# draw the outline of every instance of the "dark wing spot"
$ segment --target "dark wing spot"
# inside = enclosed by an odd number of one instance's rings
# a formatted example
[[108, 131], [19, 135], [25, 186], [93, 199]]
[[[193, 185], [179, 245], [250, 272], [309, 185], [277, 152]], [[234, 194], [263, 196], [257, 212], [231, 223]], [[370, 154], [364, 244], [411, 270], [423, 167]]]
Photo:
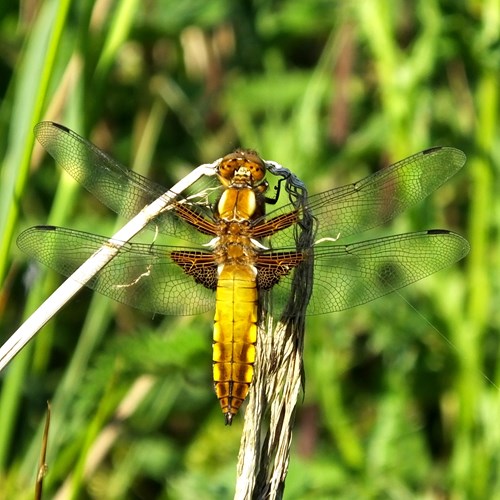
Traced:
[[388, 261], [381, 264], [379, 268], [377, 273], [380, 286], [384, 289], [389, 290], [393, 290], [399, 288], [405, 280], [404, 269], [394, 261]]

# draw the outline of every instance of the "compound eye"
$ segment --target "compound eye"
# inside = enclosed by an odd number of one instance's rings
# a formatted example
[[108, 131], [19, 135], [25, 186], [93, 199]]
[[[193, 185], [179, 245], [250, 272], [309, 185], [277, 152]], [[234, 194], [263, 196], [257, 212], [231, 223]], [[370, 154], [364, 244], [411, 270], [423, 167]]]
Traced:
[[261, 165], [253, 163], [249, 168], [253, 177], [254, 181], [261, 181], [265, 176], [265, 170]]
[[233, 178], [235, 172], [239, 167], [238, 162], [233, 159], [227, 159], [226, 155], [221, 162], [218, 168], [218, 174], [223, 178], [229, 180]]
[[265, 166], [263, 161], [255, 151], [249, 151], [251, 150], [245, 152], [245, 158], [247, 166], [251, 173], [254, 181], [260, 181], [265, 178], [266, 172]]

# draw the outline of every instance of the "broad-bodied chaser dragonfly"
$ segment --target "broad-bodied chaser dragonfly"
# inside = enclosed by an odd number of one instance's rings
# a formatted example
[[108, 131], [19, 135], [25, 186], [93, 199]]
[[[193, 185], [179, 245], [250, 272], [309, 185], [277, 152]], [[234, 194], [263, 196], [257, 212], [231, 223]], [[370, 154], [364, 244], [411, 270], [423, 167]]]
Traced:
[[[214, 162], [217, 175], [197, 190], [179, 195], [167, 210], [160, 214], [147, 227], [166, 237], [168, 245], [158, 243], [155, 236], [150, 243], [126, 243], [119, 252], [86, 286], [118, 301], [146, 311], [168, 315], [192, 315], [215, 309], [213, 348], [213, 372], [215, 388], [226, 421], [229, 425], [246, 397], [252, 381], [258, 326], [265, 314], [295, 314], [286, 304], [297, 282], [293, 280], [301, 266], [310, 265], [310, 282], [305, 285], [303, 301], [309, 300], [307, 314], [319, 314], [343, 310], [372, 300], [423, 278], [463, 258], [470, 249], [465, 238], [446, 230], [430, 230], [375, 239], [341, 246], [336, 241], [386, 222], [407, 208], [416, 204], [457, 172], [465, 164], [465, 155], [459, 150], [447, 147], [436, 147], [416, 154], [355, 183], [310, 196], [304, 194], [293, 202], [293, 191], [300, 188], [300, 182], [284, 168], [275, 163], [262, 160], [253, 150], [238, 150]], [[165, 192], [165, 188], [121, 165], [84, 139], [65, 127], [51, 122], [42, 122], [35, 127], [36, 138], [61, 166], [108, 207], [129, 219]], [[19, 248], [67, 277], [108, 240], [104, 237], [55, 226], [37, 226], [24, 231], [18, 238]], [[268, 171], [278, 179], [275, 198], [266, 197]], [[287, 184], [285, 203], [279, 203], [281, 181]], [[266, 214], [266, 204], [277, 204]], [[188, 241], [190, 246], [179, 246], [179, 240]], [[306, 216], [313, 225], [307, 229]], [[308, 238], [302, 238], [304, 231], [309, 231]]]

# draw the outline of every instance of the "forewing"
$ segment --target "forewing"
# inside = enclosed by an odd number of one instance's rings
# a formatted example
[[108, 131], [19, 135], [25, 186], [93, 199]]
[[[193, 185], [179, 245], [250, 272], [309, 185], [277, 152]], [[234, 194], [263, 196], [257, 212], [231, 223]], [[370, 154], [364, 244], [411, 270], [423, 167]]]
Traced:
[[[51, 122], [42, 122], [37, 124], [34, 130], [37, 139], [56, 161], [63, 168], [84, 187], [104, 204], [117, 213], [129, 219], [133, 217], [145, 207], [167, 191], [164, 187], [123, 166], [95, 146], [64, 126]], [[148, 227], [166, 234], [190, 241], [201, 242], [204, 237], [198, 233], [194, 227], [184, 222], [173, 211], [168, 211], [158, 216]], [[197, 207], [205, 215], [211, 216], [211, 210], [201, 204]]]
[[[317, 221], [317, 239], [326, 237], [341, 238], [364, 231], [387, 222], [406, 209], [417, 204], [451, 177], [464, 165], [466, 158], [464, 153], [457, 149], [446, 147], [437, 147], [420, 152], [379, 171], [356, 183], [340, 187], [309, 197], [308, 206]], [[278, 246], [290, 244], [291, 232], [287, 231], [277, 234], [272, 238]], [[267, 220], [295, 210], [292, 204], [267, 214]]]
[[[200, 314], [215, 307], [215, 293], [197, 282], [185, 273], [180, 266], [172, 261], [170, 255], [174, 252], [178, 253], [192, 252], [190, 248], [130, 243], [126, 243], [115, 257], [85, 285], [115, 300], [145, 311], [169, 315], [183, 315]], [[70, 275], [97, 250], [108, 241], [108, 238], [54, 226], [37, 226], [28, 229], [19, 236], [17, 242], [19, 247], [30, 256], [66, 276]], [[204, 266], [207, 274], [216, 272], [216, 265], [210, 258], [210, 254], [205, 252]]]
[[[432, 230], [421, 232], [405, 234], [370, 240], [350, 245], [329, 245], [319, 244], [314, 249], [314, 271], [313, 292], [307, 311], [308, 316], [343, 310], [374, 300], [426, 277], [454, 263], [464, 257], [469, 252], [469, 244], [464, 238], [452, 232], [441, 230]], [[280, 312], [291, 290], [292, 274], [278, 283], [272, 290], [272, 303]]]

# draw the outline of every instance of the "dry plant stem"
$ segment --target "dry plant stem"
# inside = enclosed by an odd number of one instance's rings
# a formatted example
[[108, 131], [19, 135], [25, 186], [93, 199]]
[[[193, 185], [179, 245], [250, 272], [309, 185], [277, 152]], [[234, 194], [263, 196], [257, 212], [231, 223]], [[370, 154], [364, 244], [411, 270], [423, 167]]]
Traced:
[[[239, 500], [260, 499], [282, 499], [288, 468], [295, 410], [302, 383], [302, 360], [306, 310], [311, 294], [310, 284], [313, 277], [312, 258], [303, 262], [295, 271], [291, 291], [291, 295], [278, 323], [274, 323], [272, 313], [272, 304], [264, 297], [263, 310], [268, 312], [258, 331], [258, 344], [255, 372], [255, 378], [250, 394], [250, 400], [245, 413], [245, 421], [239, 456], [235, 498]], [[266, 166], [272, 173], [283, 176], [286, 181], [285, 188], [291, 200], [302, 215], [296, 235], [297, 251], [311, 248], [314, 243], [315, 223], [307, 204], [307, 191], [304, 184], [290, 172], [274, 162], [267, 162]]]
[[103, 246], [68, 278], [21, 326], [0, 349], [0, 372], [13, 358], [50, 319], [98, 272], [117, 254], [123, 245], [140, 231], [161, 212], [168, 210], [171, 203], [177, 196], [204, 175], [210, 176], [215, 174], [215, 167], [220, 160], [216, 160], [213, 164], [201, 165], [191, 172], [173, 187], [152, 203], [148, 205], [124, 226]]
[[46, 474], [48, 467], [46, 463], [47, 447], [49, 430], [50, 426], [50, 414], [51, 410], [50, 405], [47, 401], [47, 410], [45, 423], [43, 435], [42, 440], [42, 444], [37, 475], [35, 487], [35, 500], [41, 500], [43, 493], [43, 480]]
[[266, 328], [259, 328], [259, 343], [254, 381], [245, 413], [245, 420], [238, 461], [235, 500], [248, 500], [253, 498], [278, 499], [282, 498], [288, 467], [296, 404], [300, 393], [302, 380], [302, 346], [303, 330], [295, 324], [291, 325], [280, 323], [274, 326], [271, 318]]
[[302, 339], [303, 332], [297, 332], [283, 324], [279, 324], [274, 334], [278, 339], [276, 348], [281, 354], [273, 370], [270, 382], [267, 387], [268, 399], [271, 403], [271, 419], [266, 454], [266, 462], [271, 465], [265, 467], [269, 484], [269, 498], [281, 498], [283, 494], [284, 484], [287, 475], [296, 407], [302, 387], [302, 378], [303, 346]]

